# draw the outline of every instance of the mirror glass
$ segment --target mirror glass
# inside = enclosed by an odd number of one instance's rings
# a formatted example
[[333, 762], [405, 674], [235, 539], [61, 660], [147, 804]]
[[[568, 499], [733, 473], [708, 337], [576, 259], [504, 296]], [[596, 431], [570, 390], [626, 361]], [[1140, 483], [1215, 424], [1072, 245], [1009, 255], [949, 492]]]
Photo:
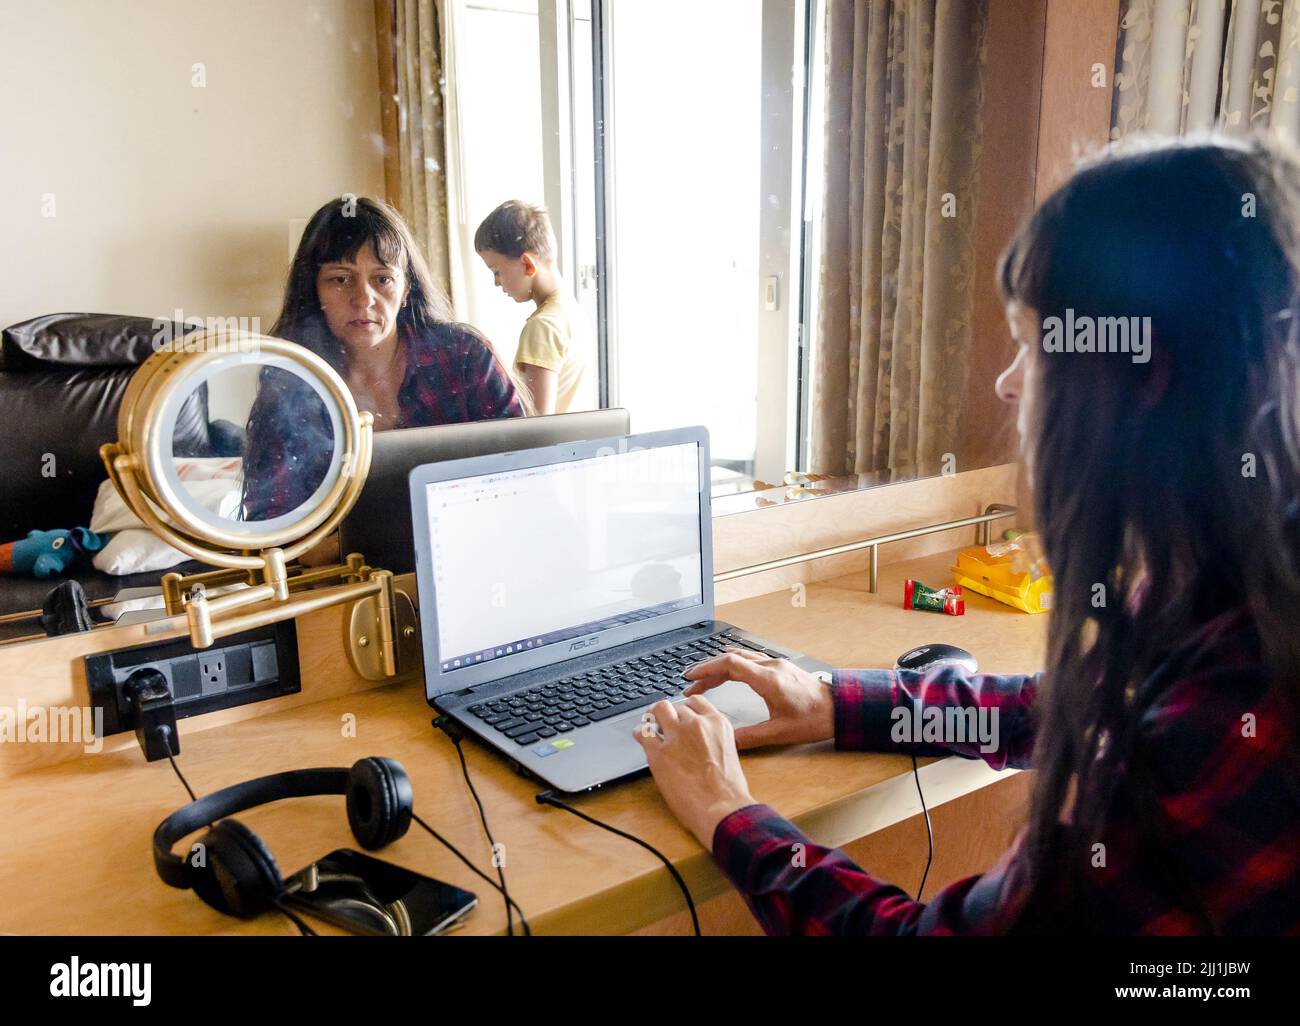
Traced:
[[[0, 211], [11, 243], [0, 256], [0, 328], [47, 319], [25, 356], [56, 382], [39, 398], [30, 383], [0, 393], [7, 423], [28, 425], [39, 408], [68, 429], [11, 431], [0, 459], [0, 543], [40, 530], [97, 524], [98, 446], [114, 436], [117, 404], [133, 366], [177, 336], [215, 323], [302, 343], [335, 367], [378, 431], [525, 414], [623, 405], [635, 432], [702, 424], [710, 430], [715, 515], [1004, 462], [1014, 453], [1014, 428], [991, 388], [1013, 352], [994, 281], [997, 256], [1034, 201], [1046, 0], [892, 5], [917, 36], [879, 41], [871, 54], [900, 54], [876, 90], [853, 78], [851, 48], [871, 27], [843, 22], [877, 6], [836, 0], [275, 0], [51, 1], [0, 5], [3, 137], [15, 143], [0, 168]], [[207, 448], [173, 450], [175, 460], [240, 460], [240, 477], [183, 486], [214, 523], [271, 525], [294, 510], [246, 504], [254, 374], [241, 369], [207, 381]], [[319, 436], [320, 409], [287, 405], [273, 416], [295, 496], [328, 486], [321, 469], [337, 457]], [[862, 211], [926, 187], [923, 216], [882, 214], [877, 248], [897, 270], [871, 276]], [[550, 234], [485, 228], [506, 200], [546, 209]], [[123, 530], [100, 564], [158, 572], [163, 556], [142, 561]], [[914, 335], [924, 318], [932, 349], [906, 360], [884, 343]], [[73, 310], [121, 317], [110, 327], [60, 326]], [[935, 306], [927, 297], [940, 286], [961, 292], [960, 306]], [[94, 381], [95, 399], [79, 405], [67, 380]], [[901, 104], [910, 96], [936, 97], [911, 115]], [[929, 26], [935, 17], [985, 20]]]
[[254, 360], [240, 360], [229, 366], [219, 366], [177, 403], [171, 431], [171, 482], [178, 495], [184, 496], [189, 510], [205, 522], [235, 530], [261, 531], [290, 526], [313, 512], [337, 475], [338, 413], [333, 414], [320, 387], [305, 372], [278, 359], [266, 366]]

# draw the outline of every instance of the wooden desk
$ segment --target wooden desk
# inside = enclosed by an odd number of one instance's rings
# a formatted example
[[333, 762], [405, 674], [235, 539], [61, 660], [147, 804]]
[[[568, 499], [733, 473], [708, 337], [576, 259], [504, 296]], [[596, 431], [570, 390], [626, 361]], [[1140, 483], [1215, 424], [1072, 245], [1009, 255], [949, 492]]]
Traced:
[[[166, 763], [147, 764], [134, 746], [19, 773], [4, 781], [0, 807], [0, 932], [74, 934], [129, 933], [295, 933], [282, 915], [245, 922], [218, 915], [192, 894], [162, 885], [153, 870], [150, 842], [155, 825], [188, 798]], [[400, 759], [413, 779], [416, 811], [490, 874], [489, 852], [450, 742], [432, 729], [421, 683], [407, 682], [327, 699], [201, 731], [182, 732], [181, 769], [199, 794], [256, 776], [306, 766], [345, 765], [370, 754]], [[488, 750], [470, 741], [465, 746], [471, 773], [498, 841], [505, 845], [507, 882], [537, 933], [678, 932], [687, 926], [680, 893], [658, 861], [638, 847], [559, 810], [535, 805], [536, 784], [516, 775]], [[901, 609], [901, 580], [910, 575], [936, 585], [948, 579], [946, 555], [881, 568], [881, 594], [870, 595], [862, 574], [721, 606], [718, 616], [841, 666], [891, 665], [898, 654], [920, 643], [945, 640], [973, 651], [987, 671], [1022, 671], [1042, 664], [1045, 621], [971, 595], [963, 619]], [[785, 813], [820, 842], [844, 846], [873, 869], [914, 891], [927, 854], [909, 758], [836, 752], [829, 743], [745, 755], [744, 765], [754, 796]], [[1024, 774], [996, 774], [977, 761], [949, 758], [925, 762], [920, 774], [935, 817], [938, 855], [927, 891], [991, 863], [1023, 813]], [[671, 818], [648, 776], [577, 800], [590, 814], [641, 837], [673, 859], [703, 909], [705, 932], [757, 931], [710, 856]], [[289, 800], [238, 816], [270, 845], [286, 875], [336, 847], [354, 847], [340, 797]], [[501, 898], [415, 826], [381, 856], [477, 892], [481, 902], [462, 932], [491, 933], [505, 929]]]

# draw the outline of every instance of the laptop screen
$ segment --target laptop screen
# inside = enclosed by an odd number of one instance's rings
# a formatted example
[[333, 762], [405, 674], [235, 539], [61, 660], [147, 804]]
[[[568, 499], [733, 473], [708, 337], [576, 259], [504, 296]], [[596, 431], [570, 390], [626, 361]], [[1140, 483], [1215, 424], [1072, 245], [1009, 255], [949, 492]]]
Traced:
[[699, 444], [687, 442], [425, 484], [429, 537], [437, 613], [438, 659], [444, 674], [506, 656], [556, 646], [556, 657], [567, 657], [576, 638], [704, 603]]

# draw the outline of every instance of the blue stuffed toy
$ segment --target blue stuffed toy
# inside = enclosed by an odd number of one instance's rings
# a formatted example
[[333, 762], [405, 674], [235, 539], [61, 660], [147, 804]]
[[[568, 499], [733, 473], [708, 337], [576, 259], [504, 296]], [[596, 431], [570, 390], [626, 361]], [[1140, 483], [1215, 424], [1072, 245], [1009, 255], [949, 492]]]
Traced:
[[78, 527], [71, 530], [31, 531], [25, 539], [0, 546], [0, 573], [18, 574], [44, 579], [64, 573], [80, 556], [96, 552], [104, 546], [109, 536], [95, 533], [85, 528]]

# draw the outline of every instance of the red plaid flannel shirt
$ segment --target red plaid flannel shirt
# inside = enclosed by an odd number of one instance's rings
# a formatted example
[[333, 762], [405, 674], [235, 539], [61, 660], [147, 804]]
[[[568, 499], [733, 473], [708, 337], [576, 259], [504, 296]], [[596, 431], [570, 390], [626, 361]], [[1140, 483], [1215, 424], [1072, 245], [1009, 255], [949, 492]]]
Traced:
[[[1166, 843], [1158, 843], [1149, 818], [1138, 811], [1131, 789], [1121, 781], [1100, 842], [1105, 844], [1106, 867], [1088, 866], [1083, 886], [1092, 929], [1119, 935], [1204, 933], [1206, 914], [1217, 933], [1255, 935], [1300, 933], [1300, 797], [1283, 758], [1296, 740], [1275, 688], [1271, 692], [1259, 663], [1257, 642], [1244, 614], [1233, 612], [1208, 624], [1193, 643], [1199, 650], [1142, 716], [1138, 743], [1155, 778], [1155, 810]], [[768, 934], [994, 934], [1008, 931], [1023, 893], [1018, 893], [1021, 837], [990, 871], [958, 881], [922, 903], [856, 865], [841, 852], [817, 845], [770, 807], [758, 803], [731, 814], [716, 827], [712, 852]], [[837, 749], [983, 757], [995, 769], [1032, 766], [1034, 698], [1040, 682], [1037, 676], [973, 676], [947, 666], [930, 672], [846, 670], [833, 675]], [[999, 725], [997, 750], [981, 754], [978, 744], [939, 746], [891, 741], [896, 706], [916, 704], [997, 709]], [[1062, 933], [1081, 927], [1063, 915], [1054, 925]], [[800, 860], [792, 857], [795, 843], [804, 845]]]
[[398, 394], [400, 413], [399, 428], [406, 428], [524, 416], [522, 402], [505, 368], [482, 336], [463, 325], [445, 325], [435, 337], [419, 337], [408, 331], [407, 370]]

